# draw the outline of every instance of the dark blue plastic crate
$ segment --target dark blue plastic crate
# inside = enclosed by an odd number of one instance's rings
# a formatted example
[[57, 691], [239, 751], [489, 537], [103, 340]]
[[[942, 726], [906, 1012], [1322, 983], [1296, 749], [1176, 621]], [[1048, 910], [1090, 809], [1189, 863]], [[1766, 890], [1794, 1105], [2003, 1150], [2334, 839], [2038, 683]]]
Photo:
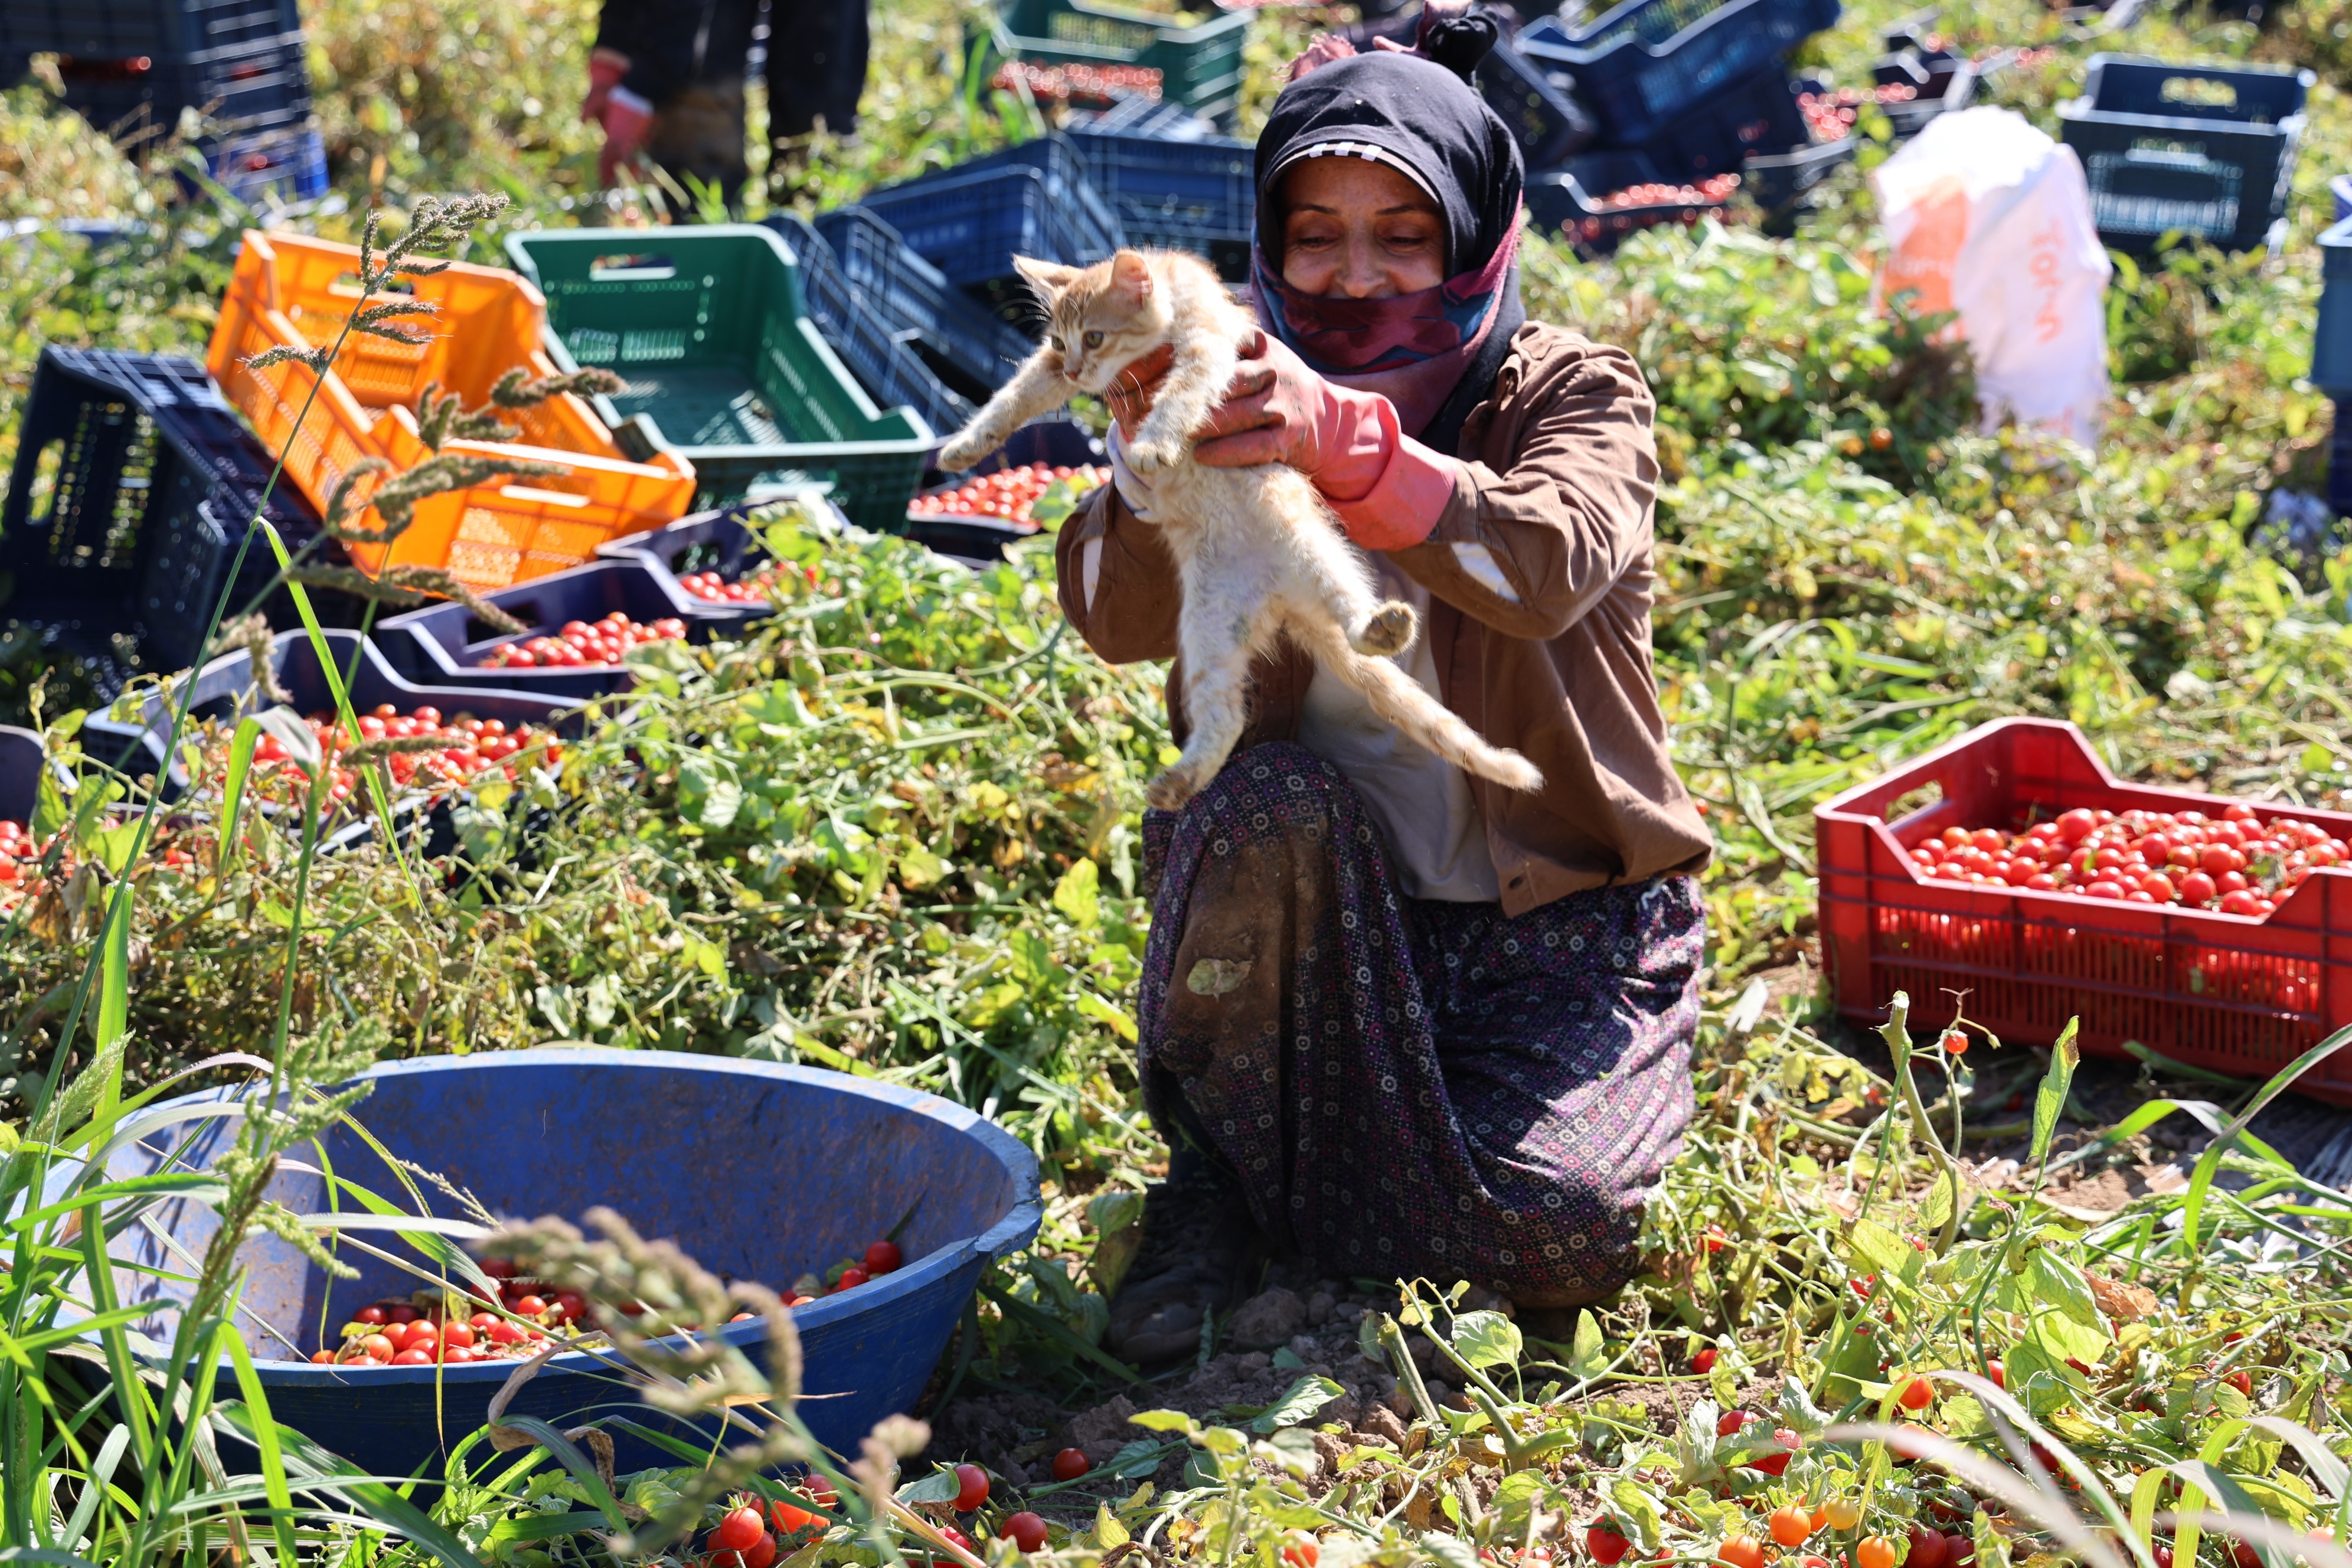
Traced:
[[140, 58], [184, 58], [276, 37], [302, 27], [296, 0], [0, 0], [0, 55], [20, 56], [50, 51], [79, 59], [125, 60]]
[[[1798, 86], [1776, 65], [1746, 80], [1723, 86], [1637, 147], [1612, 147], [1620, 151], [1639, 151], [1654, 165], [1660, 178], [1671, 183], [1693, 183], [1721, 174], [1740, 172], [1749, 158], [1804, 149], [1812, 145], [1810, 132], [1798, 100]], [[1594, 148], [1582, 156], [1594, 157], [1602, 150]]]
[[1255, 149], [1252, 143], [1225, 136], [1171, 141], [1145, 132], [1081, 131], [1070, 134], [1095, 186], [1108, 199], [1130, 243], [1193, 252], [1209, 258], [1227, 281], [1247, 279], [1255, 209]]
[[521, 634], [507, 634], [479, 620], [467, 605], [455, 602], [435, 603], [381, 622], [372, 637], [397, 674], [420, 684], [453, 688], [489, 687], [571, 697], [595, 697], [628, 689], [635, 681], [625, 665], [577, 668], [486, 668], [483, 662], [499, 647], [551, 634], [570, 621], [593, 622], [616, 610], [645, 625], [670, 616], [685, 620], [689, 643], [707, 642], [720, 621], [701, 612], [705, 603], [684, 593], [668, 574], [654, 574], [643, 561], [615, 558], [597, 561], [485, 594], [482, 599], [520, 620], [528, 629]]
[[2304, 102], [2315, 76], [2295, 68], [2210, 67], [2101, 53], [2090, 58], [2083, 96], [2059, 105], [2063, 138], [2083, 162], [2090, 190], [2094, 219], [2103, 242], [2122, 251], [2146, 253], [2176, 232], [2237, 252], [2281, 245], [2294, 168], [2305, 124]]
[[183, 109], [198, 110], [225, 134], [294, 129], [305, 123], [311, 106], [304, 37], [298, 29], [274, 37], [184, 57], [161, 56], [98, 59], [78, 58], [59, 62], [65, 102], [98, 129], [110, 130], [149, 123], [167, 132], [176, 126]]
[[604, 561], [634, 563], [648, 570], [668, 593], [721, 627], [771, 616], [773, 606], [701, 599], [685, 589], [677, 580], [689, 574], [715, 570], [726, 582], [735, 582], [773, 561], [772, 556], [744, 521], [754, 507], [747, 502], [694, 514], [655, 530], [622, 537], [598, 548]]
[[40, 773], [47, 763], [40, 736], [30, 730], [0, 725], [0, 819], [29, 827], [35, 813]]
[[1545, 169], [1592, 143], [1597, 129], [1592, 117], [1577, 99], [1574, 81], [1566, 72], [1519, 52], [1507, 42], [1498, 42], [1476, 68], [1475, 80], [1482, 96], [1519, 143], [1528, 169]]
[[1218, 134], [1214, 123], [1171, 100], [1122, 95], [1107, 109], [1074, 111], [1063, 122], [1062, 129], [1068, 135], [1120, 133], [1146, 135], [1167, 141], [1200, 141]]
[[[581, 700], [562, 695], [485, 687], [446, 688], [411, 682], [394, 670], [377, 646], [356, 632], [334, 630], [322, 635], [339, 677], [348, 675], [346, 691], [355, 714], [388, 702], [404, 713], [425, 704], [437, 707], [446, 719], [465, 715], [554, 729], [560, 735], [577, 736], [583, 723]], [[100, 714], [86, 721], [81, 733], [90, 755], [136, 774], [153, 774], [163, 763], [167, 740], [184, 681], [195, 682], [190, 725], [207, 720], [229, 721], [269, 705], [254, 679], [249, 655], [240, 651], [211, 660], [199, 670], [183, 675], [149, 695], [129, 720]], [[307, 632], [289, 630], [274, 637], [270, 655], [277, 679], [293, 700], [285, 706], [308, 718], [336, 711], [331, 689]], [[165, 773], [167, 793], [175, 796], [188, 784], [185, 762], [175, 756]]]
[[[0, 570], [13, 580], [13, 593], [0, 613], [63, 629], [85, 640], [127, 632], [150, 667], [173, 670], [194, 663], [272, 463], [194, 360], [50, 346], [43, 351], [27, 403], [5, 512], [0, 512]], [[272, 490], [267, 515], [292, 550], [319, 533], [318, 516], [293, 486], [281, 480]], [[278, 568], [265, 540], [255, 539], [230, 589], [226, 613], [235, 616], [268, 591]]]
[[2331, 179], [2329, 185], [2332, 201], [2332, 223], [2339, 223], [2348, 216], [2352, 216], [2352, 175], [2338, 175]]
[[[882, 321], [890, 335], [916, 353], [948, 389], [977, 407], [1010, 379], [1036, 346], [1033, 341], [974, 300], [906, 242], [894, 226], [864, 206], [850, 206], [818, 216], [814, 225], [858, 296], [858, 309]], [[943, 435], [961, 426], [933, 425]]]
[[1087, 177], [1082, 157], [1066, 138], [1053, 134], [945, 172], [870, 192], [861, 205], [898, 230], [905, 242], [953, 281], [995, 309], [1017, 308], [1028, 300], [1027, 287], [1017, 279], [1012, 258], [1020, 255], [1083, 266], [1103, 259], [1129, 242], [1118, 217]]
[[[952, 477], [952, 483], [1041, 462], [1055, 467], [1100, 466], [1108, 461], [1103, 442], [1073, 420], [1045, 419], [1016, 430], [1000, 448], [970, 471]], [[1038, 531], [1034, 527], [1025, 530], [994, 518], [909, 513], [906, 535], [940, 554], [966, 562], [982, 563], [1002, 558], [1010, 545]], [[935, 472], [927, 476], [926, 492], [950, 481], [950, 476]]]
[[1704, 216], [1722, 214], [1728, 202], [1671, 202], [1632, 206], [1603, 206], [1603, 198], [1637, 185], [1672, 182], [1652, 159], [1641, 152], [1604, 151], [1582, 153], [1562, 168], [1528, 176], [1524, 196], [1530, 220], [1546, 232], [1554, 233], [1586, 258], [1610, 254], [1631, 234], [1664, 225], [1691, 225]]
[[2323, 232], [2317, 238], [2323, 263], [2323, 288], [2315, 328], [2313, 363], [2307, 379], [2334, 397], [2352, 397], [2352, 217], [2347, 217]]
[[2326, 497], [2333, 510], [2340, 517], [2352, 516], [2352, 421], [2347, 421], [2343, 405], [2340, 402], [2336, 405], [2329, 445], [2329, 458]]
[[1615, 146], [1647, 145], [1727, 86], [1749, 80], [1809, 36], [1834, 26], [1840, 14], [1839, 0], [1626, 0], [1589, 22], [1572, 25], [1553, 15], [1532, 21], [1512, 41], [1516, 50], [1541, 68], [1558, 68], [1572, 79], [1579, 100], [1593, 115], [1601, 142]]
[[287, 203], [315, 200], [326, 195], [331, 184], [323, 139], [306, 113], [301, 123], [281, 129], [249, 131], [207, 145], [207, 157], [215, 178], [243, 201], [258, 204], [267, 194]]
[[946, 384], [887, 312], [872, 307], [839, 265], [829, 244], [807, 220], [793, 213], [782, 213], [763, 221], [784, 239], [799, 264], [803, 296], [810, 319], [880, 406], [911, 405], [934, 433], [948, 434], [961, 428], [975, 414], [978, 403]]
[[1849, 135], [1834, 142], [1806, 146], [1789, 153], [1760, 154], [1749, 157], [1743, 167], [1741, 188], [1761, 211], [1760, 227], [1766, 234], [1785, 237], [1794, 233], [1798, 215], [1808, 205], [1811, 194], [1840, 165], [1854, 159], [1858, 140]]

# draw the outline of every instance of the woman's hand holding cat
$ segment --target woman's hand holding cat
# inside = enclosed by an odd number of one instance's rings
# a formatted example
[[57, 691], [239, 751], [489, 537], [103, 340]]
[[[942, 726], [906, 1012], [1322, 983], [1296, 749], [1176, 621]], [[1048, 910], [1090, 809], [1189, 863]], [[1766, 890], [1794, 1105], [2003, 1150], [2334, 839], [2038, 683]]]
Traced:
[[1425, 540], [1453, 496], [1459, 464], [1402, 434], [1393, 405], [1384, 395], [1337, 386], [1308, 367], [1288, 346], [1261, 331], [1241, 348], [1243, 363], [1225, 401], [1197, 437], [1193, 458], [1212, 467], [1244, 467], [1282, 461], [1311, 479], [1339, 518], [1352, 542], [1366, 549], [1394, 550]]

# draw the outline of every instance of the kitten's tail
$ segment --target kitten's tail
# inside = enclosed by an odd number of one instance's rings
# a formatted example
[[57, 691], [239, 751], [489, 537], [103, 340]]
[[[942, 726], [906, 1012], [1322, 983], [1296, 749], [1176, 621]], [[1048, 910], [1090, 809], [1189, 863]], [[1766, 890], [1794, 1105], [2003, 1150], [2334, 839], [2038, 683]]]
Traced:
[[1411, 740], [1458, 768], [1517, 791], [1532, 794], [1543, 787], [1542, 773], [1518, 752], [1488, 744], [1461, 719], [1388, 658], [1357, 655], [1335, 623], [1325, 620], [1307, 626], [1300, 619], [1294, 619], [1286, 629], [1315, 645], [1311, 650], [1325, 667], [1364, 697], [1377, 713]]

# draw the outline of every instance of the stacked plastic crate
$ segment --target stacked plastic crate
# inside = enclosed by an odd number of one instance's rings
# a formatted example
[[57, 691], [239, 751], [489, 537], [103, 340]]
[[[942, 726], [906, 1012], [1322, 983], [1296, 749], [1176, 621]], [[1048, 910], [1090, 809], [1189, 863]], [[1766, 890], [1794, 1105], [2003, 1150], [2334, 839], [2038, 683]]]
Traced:
[[1536, 221], [1589, 253], [1605, 251], [1637, 229], [1666, 222], [1688, 222], [1727, 205], [1731, 190], [1752, 159], [1780, 160], [1767, 166], [1773, 187], [1799, 194], [1838, 155], [1819, 149], [1783, 61], [1790, 49], [1838, 19], [1839, 0], [1624, 0], [1593, 19], [1575, 23], [1552, 15], [1529, 23], [1511, 42], [1507, 58], [1541, 76], [1561, 100], [1580, 105], [1596, 128], [1591, 145], [1580, 154], [1529, 174], [1527, 204]]
[[98, 128], [120, 136], [147, 129], [166, 138], [177, 129], [184, 110], [195, 110], [205, 121], [201, 144], [215, 178], [248, 201], [270, 195], [287, 202], [323, 195], [329, 185], [322, 144], [313, 120], [302, 30], [296, 0], [0, 0], [0, 61], [14, 80], [34, 54], [55, 53], [67, 102]]

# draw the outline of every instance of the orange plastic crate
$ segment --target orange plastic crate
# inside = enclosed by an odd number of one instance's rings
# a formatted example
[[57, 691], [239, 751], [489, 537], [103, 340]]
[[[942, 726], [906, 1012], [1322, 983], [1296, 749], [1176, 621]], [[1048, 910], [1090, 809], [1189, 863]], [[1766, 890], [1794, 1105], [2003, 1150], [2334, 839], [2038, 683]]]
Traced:
[[[1907, 850], [1948, 826], [2015, 828], [2074, 807], [2220, 813], [2230, 798], [2118, 782], [2071, 723], [2010, 718], [1990, 723], [1815, 809], [1822, 950], [1841, 1015], [1867, 1025], [1883, 1024], [1893, 994], [1908, 993], [1915, 1038], [1945, 1026], [1964, 992], [1966, 1015], [2011, 1044], [2047, 1045], [2078, 1015], [2084, 1051], [2120, 1056], [2127, 1039], [2191, 1066], [2244, 1076], [2266, 1077], [2352, 1019], [2352, 868], [2315, 871], [2266, 918], [2236, 917], [2206, 910], [1928, 880], [1912, 864]], [[2339, 1051], [2297, 1081], [2298, 1092], [2352, 1104], [2352, 1061]], [[2338, 837], [2352, 837], [2352, 816], [2247, 801], [2259, 818], [2315, 822]]]
[[[396, 319], [403, 330], [430, 340], [415, 345], [354, 332], [324, 378], [295, 362], [255, 371], [247, 362], [272, 347], [331, 343], [357, 299], [357, 248], [299, 236], [247, 232], [208, 353], [208, 371], [272, 453], [286, 449], [286, 478], [321, 509], [344, 475], [363, 458], [383, 457], [400, 472], [427, 458], [414, 412], [427, 387], [436, 384], [480, 406], [501, 374], [519, 366], [534, 377], [553, 373], [539, 345], [546, 310], [539, 290], [513, 272], [462, 264], [428, 277], [399, 280], [403, 289], [439, 308], [436, 316]], [[569, 395], [508, 415], [518, 431], [514, 443], [450, 441], [445, 449], [563, 465], [564, 474], [516, 478], [434, 498], [419, 505], [415, 524], [391, 545], [352, 544], [352, 563], [371, 574], [394, 564], [442, 565], [476, 588], [501, 587], [593, 560], [597, 544], [670, 522], [689, 510], [697, 480], [689, 461], [664, 451], [644, 464], [627, 459], [586, 401]], [[370, 508], [362, 526], [381, 528], [383, 520]], [[371, 495], [381, 480], [366, 479], [359, 493]]]

